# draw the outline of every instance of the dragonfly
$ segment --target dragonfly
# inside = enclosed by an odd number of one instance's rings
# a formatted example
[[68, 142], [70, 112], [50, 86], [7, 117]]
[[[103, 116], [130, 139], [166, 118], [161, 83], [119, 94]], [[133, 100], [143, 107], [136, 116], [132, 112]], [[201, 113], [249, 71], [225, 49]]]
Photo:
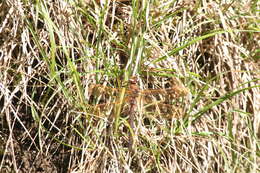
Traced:
[[[138, 80], [136, 76], [134, 76], [129, 79], [128, 86], [124, 89], [126, 89], [124, 98], [122, 102], [123, 103], [122, 114], [131, 115], [135, 113], [148, 113], [157, 115], [161, 115], [167, 117], [180, 117], [182, 113], [182, 110], [178, 104], [178, 99], [188, 95], [189, 91], [180, 81], [175, 78], [173, 83], [170, 88], [162, 89], [140, 89], [138, 84]], [[118, 100], [120, 94], [123, 90], [123, 88], [116, 88], [105, 86], [101, 84], [96, 84], [94, 85], [90, 85], [88, 91], [90, 96], [95, 97], [98, 104], [89, 105], [89, 106], [97, 116], [105, 116], [112, 113], [113, 109], [115, 105], [120, 104]]]
[[[115, 122], [114, 125], [115, 132], [117, 132], [118, 126], [117, 120], [120, 115], [122, 109], [122, 114], [128, 115], [128, 122], [130, 126], [130, 130], [129, 141], [129, 151], [136, 152], [134, 149], [136, 145], [136, 139], [135, 137], [139, 135], [135, 126], [136, 114], [145, 114], [149, 112], [154, 115], [170, 115], [168, 118], [176, 117], [182, 114], [178, 106], [172, 104], [168, 104], [167, 101], [174, 100], [187, 95], [189, 93], [187, 89], [182, 85], [176, 84], [169, 88], [165, 89], [145, 89], [143, 90], [139, 88], [137, 77], [133, 76], [129, 80], [127, 88], [112, 88], [107, 86], [99, 85], [90, 85], [89, 90], [90, 95], [95, 96], [100, 101], [105, 103], [97, 104], [92, 106], [93, 112], [99, 116], [104, 114], [108, 110], [109, 119]], [[116, 106], [122, 105], [124, 103], [121, 109]], [[113, 111], [114, 107], [115, 109], [114, 113]], [[119, 102], [116, 101], [119, 100]]]

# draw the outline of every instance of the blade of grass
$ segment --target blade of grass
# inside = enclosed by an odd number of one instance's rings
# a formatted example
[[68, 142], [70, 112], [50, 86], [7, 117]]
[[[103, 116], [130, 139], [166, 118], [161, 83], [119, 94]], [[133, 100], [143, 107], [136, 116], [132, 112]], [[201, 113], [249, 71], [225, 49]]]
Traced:
[[115, 127], [114, 125], [115, 131], [116, 136], [118, 132], [119, 122], [121, 112], [125, 96], [126, 89], [127, 88], [123, 87], [121, 92], [120, 93], [118, 103], [120, 104], [116, 104], [115, 109], [115, 114], [114, 112], [115, 116]]
[[211, 33], [201, 36], [195, 38], [182, 44], [182, 45], [174, 49], [167, 54], [167, 57], [166, 55], [156, 59], [151, 62], [151, 64], [156, 63], [160, 61], [161, 61], [165, 60], [168, 56], [172, 56], [177, 53], [181, 50], [191, 45], [207, 38], [212, 37], [218, 34], [222, 34], [227, 32], [231, 32], [231, 30], [225, 31], [227, 30], [220, 30], [216, 31], [212, 31]]
[[260, 85], [256, 85], [254, 86], [253, 86], [237, 90], [233, 92], [227, 94], [223, 96], [217, 100], [212, 103], [211, 103], [204, 107], [198, 112], [193, 115], [190, 115], [193, 117], [192, 122], [194, 122], [199, 118], [206, 112], [213, 107], [222, 103], [225, 101], [226, 101], [232, 97], [244, 91], [249, 90], [253, 88], [259, 88], [260, 86]]

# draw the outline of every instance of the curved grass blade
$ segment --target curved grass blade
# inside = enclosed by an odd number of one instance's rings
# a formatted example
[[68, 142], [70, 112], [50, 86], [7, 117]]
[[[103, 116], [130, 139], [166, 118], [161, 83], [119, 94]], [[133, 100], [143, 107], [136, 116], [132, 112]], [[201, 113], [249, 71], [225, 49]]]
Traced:
[[[234, 96], [244, 91], [249, 90], [253, 88], [257, 88], [259, 87], [260, 89], [260, 85], [257, 85], [253, 86], [237, 90], [233, 92], [227, 94], [223, 96], [217, 100], [210, 104], [209, 104], [203, 108], [198, 112], [191, 116], [193, 117], [192, 122], [194, 122], [203, 115], [203, 114], [209, 110], [213, 107], [220, 104]], [[186, 125], [188, 121], [186, 119], [185, 124]]]
[[214, 36], [218, 34], [222, 34], [227, 32], [231, 32], [231, 30], [216, 30], [218, 31], [214, 31], [208, 34], [198, 37], [195, 38], [174, 49], [167, 54], [167, 55], [166, 57], [166, 55], [156, 59], [150, 63], [156, 63], [163, 60], [167, 58], [168, 55], [169, 56], [171, 56], [175, 54], [181, 50], [193, 44], [210, 37]]

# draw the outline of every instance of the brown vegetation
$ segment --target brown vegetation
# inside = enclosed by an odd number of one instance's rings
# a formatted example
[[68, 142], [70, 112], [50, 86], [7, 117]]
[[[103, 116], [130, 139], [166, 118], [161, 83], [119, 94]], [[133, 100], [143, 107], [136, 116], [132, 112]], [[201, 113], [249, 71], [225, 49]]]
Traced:
[[184, 0], [124, 1], [109, 1], [83, 0], [67, 1], [61, 0], [45, 1], [5, 0], [0, 3], [0, 172], [215, 172], [258, 172], [260, 160], [260, 106], [259, 63], [260, 53], [259, 2], [243, 0], [239, 1], [190, 1]]

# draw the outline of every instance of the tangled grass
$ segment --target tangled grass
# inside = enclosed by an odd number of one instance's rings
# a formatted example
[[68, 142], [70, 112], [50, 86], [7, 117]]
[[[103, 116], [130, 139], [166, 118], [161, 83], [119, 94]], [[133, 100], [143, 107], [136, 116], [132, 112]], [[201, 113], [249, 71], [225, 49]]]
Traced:
[[[203, 1], [171, 0], [137, 1], [119, 0], [115, 1], [73, 0], [34, 1], [26, 0], [6, 0], [0, 2], [0, 141], [0, 172], [215, 172], [258, 172], [260, 163], [260, 101], [259, 86], [260, 31], [259, 4], [258, 0], [224, 1]], [[91, 87], [100, 85], [115, 88], [124, 88], [130, 76], [138, 76], [140, 89], [163, 89], [176, 82], [181, 87], [187, 89], [188, 93], [177, 99], [165, 99], [173, 105], [166, 118], [157, 109], [145, 110], [140, 103], [135, 119], [133, 129], [128, 122], [129, 117], [124, 104], [124, 92], [102, 96], [90, 91]], [[120, 104], [111, 105], [108, 110], [99, 109], [99, 113], [91, 109], [100, 103], [119, 100]], [[129, 150], [129, 140], [132, 136], [135, 144]], [[168, 97], [159, 94], [154, 100]]]

